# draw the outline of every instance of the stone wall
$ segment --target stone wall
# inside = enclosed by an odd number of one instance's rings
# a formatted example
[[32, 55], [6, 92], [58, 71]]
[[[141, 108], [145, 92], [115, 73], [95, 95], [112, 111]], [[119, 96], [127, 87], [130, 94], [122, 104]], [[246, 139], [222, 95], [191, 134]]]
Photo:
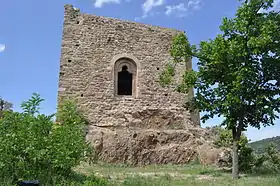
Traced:
[[[199, 118], [197, 114], [191, 114], [184, 109], [182, 104], [186, 98], [182, 95], [173, 91], [172, 88], [162, 88], [159, 84], [159, 74], [170, 58], [169, 50], [173, 36], [180, 31], [110, 18], [84, 14], [70, 5], [65, 5], [65, 10], [61, 58], [60, 67], [58, 100], [65, 98], [75, 98], [78, 102], [78, 106], [82, 109], [92, 126], [114, 129], [128, 128], [139, 129], [182, 129], [194, 126], [199, 126]], [[135, 93], [131, 96], [122, 96], [116, 95], [115, 64], [119, 59], [126, 59], [132, 61], [136, 64], [135, 85]], [[191, 60], [188, 65], [191, 69]], [[182, 69], [185, 67], [177, 67]]]

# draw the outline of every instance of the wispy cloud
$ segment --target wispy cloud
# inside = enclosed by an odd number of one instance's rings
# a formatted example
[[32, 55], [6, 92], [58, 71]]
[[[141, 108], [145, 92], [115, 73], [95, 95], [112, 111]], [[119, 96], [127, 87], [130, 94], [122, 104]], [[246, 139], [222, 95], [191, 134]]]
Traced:
[[167, 5], [166, 8], [165, 14], [168, 15], [175, 15], [179, 17], [184, 17], [192, 13], [192, 12], [200, 9], [202, 5], [202, 0], [190, 0], [186, 3], [182, 3], [175, 5]]
[[142, 6], [144, 13], [148, 13], [150, 11], [155, 7], [163, 5], [164, 1], [165, 0], [146, 0]]
[[[157, 14], [151, 10], [153, 9], [153, 8], [161, 6], [165, 3], [165, 0], [145, 0], [145, 1], [142, 5], [143, 14], [141, 18], [145, 18], [149, 16], [147, 15], [153, 16], [151, 15]], [[135, 18], [138, 19], [140, 18]]]
[[188, 8], [188, 9], [193, 10], [199, 10], [201, 8], [202, 4], [202, 0], [189, 0], [187, 4]]
[[0, 52], [4, 52], [5, 48], [5, 44], [0, 44]]
[[108, 4], [112, 3], [119, 4], [120, 2], [120, 0], [94, 0], [94, 6], [97, 8], [101, 8], [104, 4]]
[[170, 5], [166, 6], [166, 10], [165, 13], [166, 15], [170, 15], [176, 13], [180, 16], [178, 17], [180, 17], [184, 16], [187, 12], [188, 9], [186, 7], [184, 3], [181, 3], [177, 5]]

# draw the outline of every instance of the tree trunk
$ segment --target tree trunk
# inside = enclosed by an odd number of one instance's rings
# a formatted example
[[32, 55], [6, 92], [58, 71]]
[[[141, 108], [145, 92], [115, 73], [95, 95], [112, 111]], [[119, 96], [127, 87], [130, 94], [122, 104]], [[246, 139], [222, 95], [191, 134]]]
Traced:
[[239, 173], [238, 156], [238, 143], [240, 139], [241, 135], [241, 131], [242, 121], [240, 118], [239, 123], [239, 124], [236, 128], [235, 125], [232, 129], [233, 144], [232, 149], [232, 175], [233, 179], [238, 179], [239, 177]]
[[238, 179], [239, 177], [238, 158], [238, 142], [233, 136], [233, 140], [232, 155], [232, 175], [233, 179]]

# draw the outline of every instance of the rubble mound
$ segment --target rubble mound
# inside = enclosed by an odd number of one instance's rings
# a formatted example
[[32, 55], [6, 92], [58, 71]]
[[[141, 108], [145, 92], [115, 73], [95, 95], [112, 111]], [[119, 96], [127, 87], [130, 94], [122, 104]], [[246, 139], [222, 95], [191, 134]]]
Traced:
[[215, 147], [214, 143], [215, 137], [209, 129], [197, 128], [193, 128], [181, 130], [171, 130], [163, 129], [159, 130], [155, 129], [141, 129], [131, 128], [113, 129], [94, 126], [90, 126], [87, 139], [94, 147], [96, 153], [100, 160], [110, 163], [121, 163], [139, 166], [151, 164], [166, 164], [170, 163], [175, 164], [184, 164], [195, 160], [199, 160], [201, 164], [208, 165], [213, 164], [223, 166], [230, 159], [230, 152], [228, 149]]

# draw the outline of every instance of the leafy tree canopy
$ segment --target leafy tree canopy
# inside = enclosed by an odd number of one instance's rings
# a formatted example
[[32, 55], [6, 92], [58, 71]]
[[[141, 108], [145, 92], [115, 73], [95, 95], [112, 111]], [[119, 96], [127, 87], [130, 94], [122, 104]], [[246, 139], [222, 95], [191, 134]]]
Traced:
[[[280, 104], [280, 59], [279, 55], [280, 49], [280, 13], [272, 9], [273, 0], [245, 0], [238, 9], [234, 18], [224, 18], [220, 29], [222, 33], [217, 35], [215, 39], [203, 41], [197, 46], [190, 46], [186, 35], [182, 33], [175, 37], [172, 46], [171, 53], [173, 60], [162, 74], [160, 78], [163, 85], [170, 84], [171, 80], [175, 73], [175, 68], [178, 63], [186, 63], [192, 57], [198, 57], [198, 72], [192, 70], [186, 71], [177, 90], [183, 93], [187, 93], [191, 87], [196, 89], [196, 94], [193, 100], [187, 102], [186, 106], [191, 110], [195, 108], [206, 113], [201, 118], [203, 122], [215, 116], [223, 116], [225, 119], [223, 124], [228, 129], [232, 130], [234, 141], [239, 140], [242, 132], [249, 126], [255, 127], [259, 129], [262, 125], [265, 126], [273, 125], [275, 120], [278, 116]], [[234, 142], [234, 148], [237, 156], [237, 144]]]
[[251, 0], [243, 3], [237, 11], [235, 18], [231, 19], [225, 17], [220, 28], [223, 34], [218, 34], [216, 38], [208, 41], [202, 41], [198, 47], [190, 45], [185, 34], [180, 34], [175, 37], [171, 50], [171, 54], [174, 60], [161, 75], [161, 82], [164, 86], [169, 83], [173, 76], [176, 64], [181, 62], [185, 62], [191, 57], [196, 57], [199, 59], [198, 64], [199, 71], [187, 71], [183, 77], [182, 82], [178, 87], [179, 92], [187, 93], [190, 87], [194, 87], [197, 91], [195, 98], [187, 106], [193, 106], [206, 113], [202, 118], [203, 122], [210, 118], [223, 115], [226, 118], [224, 123], [229, 129], [236, 125], [244, 131], [249, 125], [260, 129], [262, 123], [266, 126], [271, 125], [278, 116], [280, 103], [280, 60], [279, 56], [280, 50], [280, 17], [279, 12], [273, 11], [265, 11], [272, 7], [273, 0]]

